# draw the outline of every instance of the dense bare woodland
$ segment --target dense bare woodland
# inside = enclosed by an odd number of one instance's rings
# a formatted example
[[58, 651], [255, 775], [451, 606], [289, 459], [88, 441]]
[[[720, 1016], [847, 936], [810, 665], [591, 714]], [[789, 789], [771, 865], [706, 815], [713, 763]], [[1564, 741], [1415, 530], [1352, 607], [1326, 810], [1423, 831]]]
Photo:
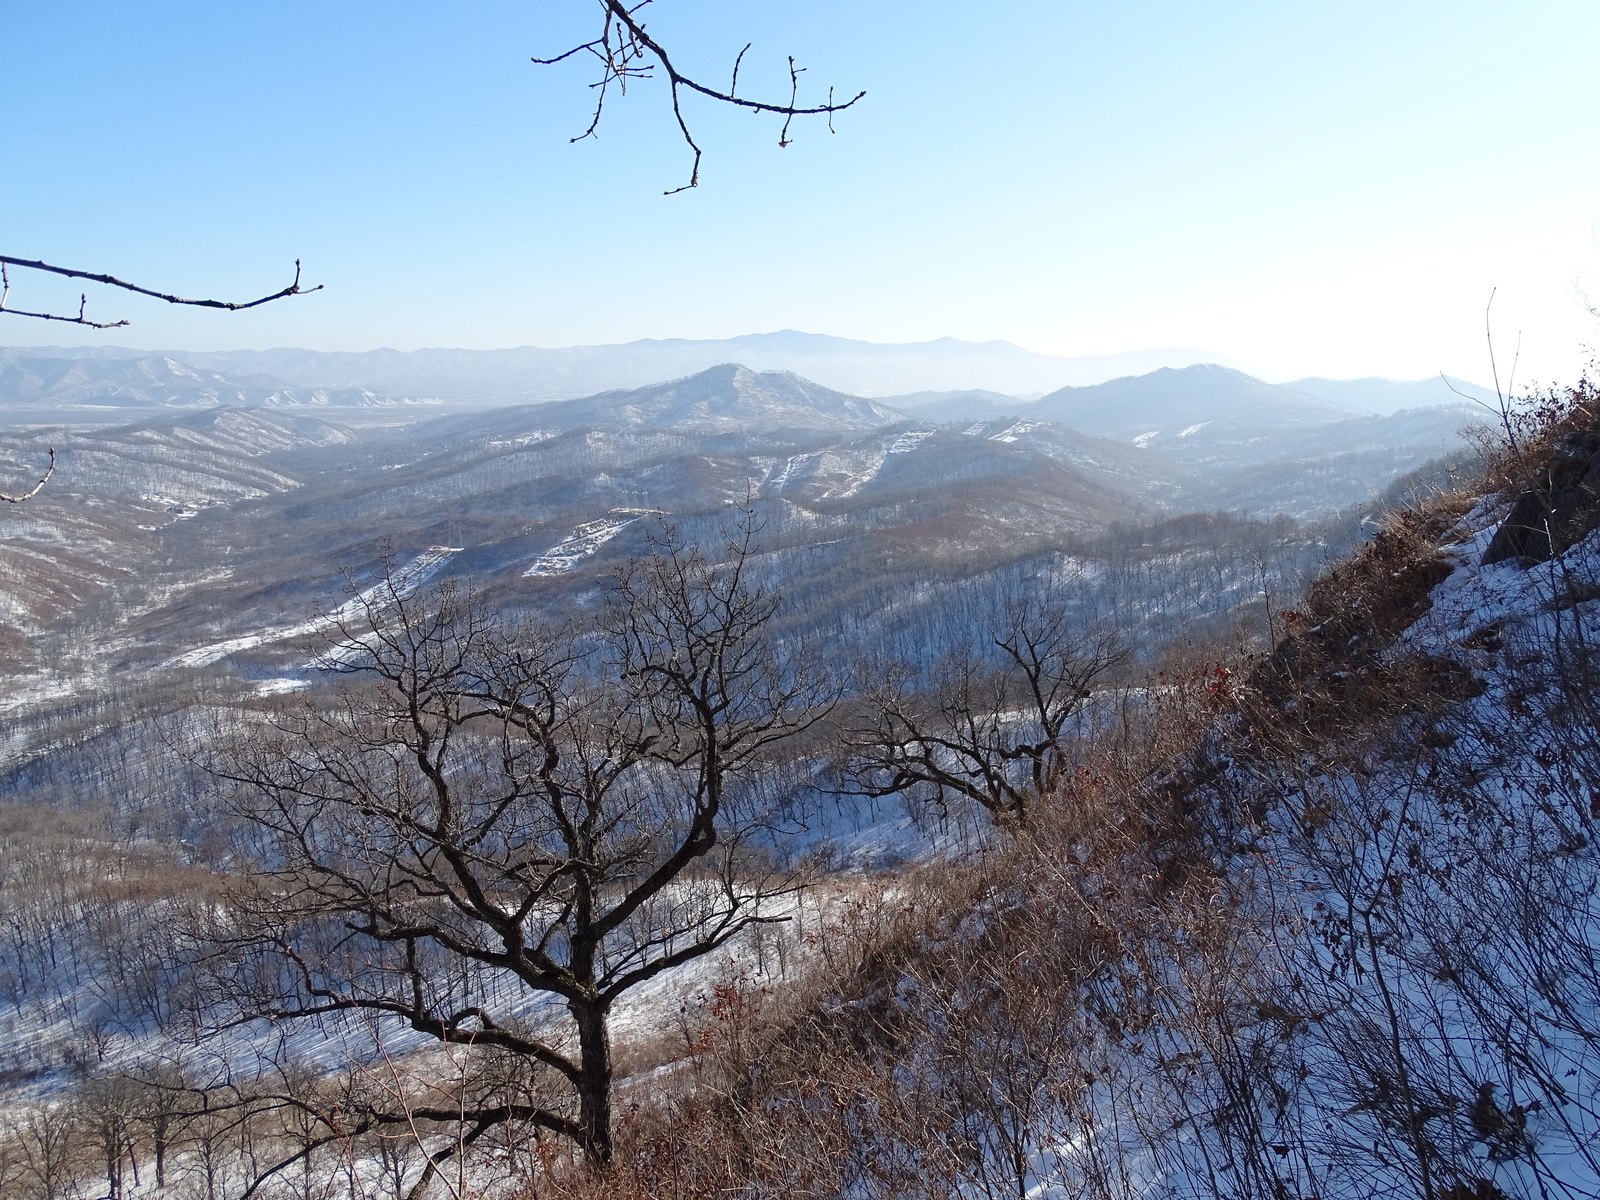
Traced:
[[[880, 343], [794, 332], [478, 351], [0, 349], [0, 1200], [1600, 1200], [1600, 389], [1515, 393], [1486, 312], [1493, 391], [1452, 378], [1263, 380], [1185, 348], [1068, 358], [993, 340]], [[820, 165], [793, 144], [881, 114], [702, 6], [588, 0], [537, 14], [352, 5], [340, 12], [20, 13], [8, 129], [26, 163], [8, 233], [103, 252], [120, 235], [137, 270], [0, 245], [0, 321], [85, 335], [164, 313], [293, 313], [320, 345], [628, 329], [725, 330], [809, 310], [855, 330], [1014, 329], [1040, 347], [1129, 345], [1119, 321], [1262, 364], [1380, 362], [1469, 361], [1418, 314], [1463, 287], [1486, 246], [1530, 288], [1591, 196], [1555, 118], [1574, 16], [1339, 12], [1338, 20], [1037, 7], [747, 11], [738, 20], [870, 70], [893, 136]], [[550, 97], [490, 80], [481, 30], [524, 72], [582, 97], [558, 139], [612, 145], [678, 206], [749, 117], [800, 174], [743, 176], [735, 203], [677, 221], [629, 205], [613, 162], [554, 168], [531, 139]], [[1498, 132], [1518, 144], [1522, 189], [1460, 189], [1459, 168]], [[295, 268], [268, 286], [233, 249], [269, 249]], [[285, 231], [323, 252], [329, 285], [275, 241]], [[618, 118], [630, 90], [658, 126]]]
[[[10, 1126], [0, 1150], [0, 1187], [17, 1196], [685, 1196], [1483, 1197], [1595, 1195], [1595, 751], [1596, 399], [1586, 386], [1519, 409], [1506, 441], [1396, 482], [1385, 502], [1318, 523], [1189, 514], [1054, 535], [954, 575], [945, 564], [986, 495], [974, 492], [942, 540], [900, 541], [907, 566], [841, 574], [826, 532], [871, 539], [917, 510], [895, 491], [862, 507], [776, 505], [751, 483], [740, 503], [674, 514], [623, 512], [619, 546], [534, 556], [520, 586], [486, 586], [399, 553], [354, 573], [343, 606], [263, 638], [191, 630], [162, 668], [117, 688], [12, 703], [0, 905]], [[230, 488], [267, 507], [307, 489], [290, 456], [327, 426], [282, 426], [280, 456], [227, 454], [263, 417], [201, 425], [187, 469], [224, 502], [140, 535], [232, 530]], [[160, 428], [104, 439], [106, 462], [151, 471], [164, 452]], [[161, 608], [155, 597], [101, 616], [106, 647]]]

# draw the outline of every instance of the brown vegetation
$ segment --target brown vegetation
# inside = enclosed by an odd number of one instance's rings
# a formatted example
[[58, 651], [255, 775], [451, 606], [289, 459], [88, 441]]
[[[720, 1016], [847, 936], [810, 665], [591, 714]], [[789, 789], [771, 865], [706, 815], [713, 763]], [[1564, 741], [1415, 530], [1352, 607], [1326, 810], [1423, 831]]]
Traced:
[[[33, 1110], [0, 1154], [18, 1193], [54, 1200], [73, 1171], [117, 1173], [148, 1161], [157, 1135], [213, 1200], [241, 1162], [261, 1169], [294, 1156], [297, 1195], [354, 1193], [358, 1156], [384, 1169], [358, 1186], [397, 1196], [429, 1186], [463, 1199], [470, 1181], [423, 1164], [463, 1161], [469, 1135], [497, 1166], [499, 1187], [531, 1197], [620, 1200], [762, 1197], [1024, 1196], [1043, 1177], [1092, 1200], [1144, 1195], [1156, 1184], [1214, 1199], [1374, 1196], [1461, 1200], [1558, 1193], [1549, 1148], [1600, 1172], [1590, 1107], [1600, 1068], [1600, 949], [1592, 941], [1600, 868], [1600, 666], [1590, 605], [1597, 583], [1552, 564], [1529, 577], [1546, 601], [1522, 626], [1474, 631], [1455, 647], [1409, 648], [1402, 641], [1450, 566], [1442, 551], [1478, 498], [1471, 489], [1404, 509], [1284, 618], [1286, 637], [1265, 656], [1193, 664], [1121, 694], [1092, 742], [1075, 741], [1019, 821], [975, 852], [812, 892], [817, 918], [771, 953], [789, 956], [779, 984], [731, 966], [657, 1035], [618, 1056], [613, 1155], [600, 1168], [529, 1122], [475, 1126], [448, 1111], [493, 1089], [538, 1084], [473, 1033], [428, 1054], [366, 1062], [341, 1075], [169, 1081], [129, 1110], [115, 1086], [86, 1090], [82, 1108]], [[1552, 490], [1549, 458], [1597, 423], [1593, 392], [1583, 388], [1526, 425], [1488, 469], [1508, 503]]]

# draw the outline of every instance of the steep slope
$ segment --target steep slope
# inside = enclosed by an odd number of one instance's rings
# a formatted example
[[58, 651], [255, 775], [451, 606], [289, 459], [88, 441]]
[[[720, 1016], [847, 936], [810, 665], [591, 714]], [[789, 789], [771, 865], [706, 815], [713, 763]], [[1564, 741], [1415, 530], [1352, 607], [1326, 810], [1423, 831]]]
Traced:
[[[1479, 486], [1391, 516], [1375, 539], [1329, 571], [1275, 626], [1286, 634], [1268, 654], [1175, 673], [1107, 708], [1107, 737], [1082, 747], [1078, 771], [1025, 837], [993, 832], [925, 873], [907, 872], [859, 915], [855, 971], [814, 980], [807, 1004], [727, 1049], [697, 1077], [715, 1080], [699, 1101], [650, 1112], [606, 1196], [648, 1197], [689, 1179], [676, 1194], [1015, 1196], [1068, 1200], [1373, 1200], [1566, 1200], [1600, 1192], [1600, 653], [1600, 396], [1580, 389], [1562, 411], [1529, 421]], [[941, 830], [960, 821], [947, 805], [935, 815]]]

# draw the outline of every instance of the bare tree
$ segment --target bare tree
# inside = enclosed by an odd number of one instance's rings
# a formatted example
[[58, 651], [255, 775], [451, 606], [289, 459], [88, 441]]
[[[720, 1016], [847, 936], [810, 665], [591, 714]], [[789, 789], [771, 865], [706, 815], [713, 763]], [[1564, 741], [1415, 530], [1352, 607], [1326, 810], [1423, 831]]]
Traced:
[[[747, 509], [718, 563], [663, 524], [651, 556], [620, 571], [598, 634], [501, 625], [473, 597], [448, 583], [427, 597], [394, 583], [337, 632], [326, 665], [350, 678], [333, 705], [308, 701], [241, 722], [210, 770], [232, 784], [236, 807], [265, 840], [266, 862], [237, 892], [215, 931], [218, 970], [241, 1020], [349, 1017], [418, 1031], [448, 1045], [470, 1045], [518, 1065], [483, 1087], [401, 1113], [382, 1108], [346, 1115], [317, 1144], [404, 1120], [465, 1130], [435, 1161], [506, 1123], [528, 1124], [573, 1140], [595, 1166], [612, 1156], [610, 1013], [618, 1000], [640, 984], [712, 952], [754, 925], [786, 919], [773, 902], [798, 884], [773, 870], [757, 842], [769, 825], [758, 777], [776, 749], [827, 713], [831, 686], [799, 660], [778, 653], [767, 634], [779, 600], [747, 578], [756, 522]], [[565, 1005], [566, 1019], [531, 1014], [542, 997]]]
[[1058, 789], [1072, 766], [1073, 723], [1092, 694], [1093, 685], [1126, 660], [1127, 654], [1110, 633], [1080, 629], [1064, 608], [1033, 598], [1010, 601], [992, 644], [1001, 652], [998, 666], [967, 650], [947, 657], [934, 668], [931, 686], [918, 690], [908, 669], [886, 671], [862, 689], [867, 718], [846, 732], [852, 755], [848, 769], [856, 791], [871, 796], [902, 794], [944, 805], [951, 796], [963, 797], [987, 809], [1000, 822], [1026, 827], [1033, 803]]
[[107, 1200], [121, 1200], [125, 1193], [125, 1164], [132, 1168], [134, 1185], [138, 1186], [138, 1106], [137, 1085], [126, 1077], [110, 1073], [91, 1080], [81, 1089], [77, 1098], [77, 1109], [82, 1139], [97, 1150], [105, 1170]]
[[800, 75], [806, 71], [788, 56], [788, 71], [791, 91], [787, 101], [758, 101], [739, 94], [739, 72], [750, 43], [735, 57], [728, 89], [711, 86], [681, 71], [665, 47], [650, 33], [639, 14], [651, 0], [630, 5], [621, 0], [598, 0], [601, 25], [598, 36], [549, 58], [534, 57], [533, 62], [548, 66], [586, 53], [600, 64], [599, 78], [589, 86], [596, 92], [596, 103], [589, 127], [571, 141], [580, 141], [596, 135], [611, 87], [625, 95], [629, 81], [654, 79], [658, 68], [667, 81], [674, 118], [693, 156], [689, 182], [666, 193], [672, 195], [698, 186], [702, 150], [692, 133], [682, 107], [683, 91], [747, 110], [783, 116], [778, 146], [789, 146], [791, 123], [796, 116], [827, 116], [831, 122], [832, 114], [848, 109], [865, 96], [864, 90], [845, 101], [835, 102], [833, 88], [829, 88], [827, 102], [803, 106], [799, 102]]
[[58, 1200], [74, 1185], [75, 1152], [80, 1143], [81, 1132], [77, 1123], [77, 1114], [70, 1105], [41, 1105], [9, 1115], [15, 1143], [12, 1149], [17, 1158], [16, 1177], [11, 1183], [17, 1194], [32, 1200]]

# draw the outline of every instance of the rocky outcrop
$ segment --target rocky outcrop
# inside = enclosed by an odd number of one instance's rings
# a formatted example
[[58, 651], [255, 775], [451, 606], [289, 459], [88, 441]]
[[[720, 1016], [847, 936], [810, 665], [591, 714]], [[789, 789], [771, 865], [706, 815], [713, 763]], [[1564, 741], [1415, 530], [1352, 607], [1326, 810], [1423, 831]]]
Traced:
[[1528, 566], [1555, 558], [1580, 540], [1600, 522], [1600, 430], [1590, 429], [1567, 434], [1556, 442], [1540, 480], [1520, 495], [1481, 558], [1484, 566], [1511, 559]]

